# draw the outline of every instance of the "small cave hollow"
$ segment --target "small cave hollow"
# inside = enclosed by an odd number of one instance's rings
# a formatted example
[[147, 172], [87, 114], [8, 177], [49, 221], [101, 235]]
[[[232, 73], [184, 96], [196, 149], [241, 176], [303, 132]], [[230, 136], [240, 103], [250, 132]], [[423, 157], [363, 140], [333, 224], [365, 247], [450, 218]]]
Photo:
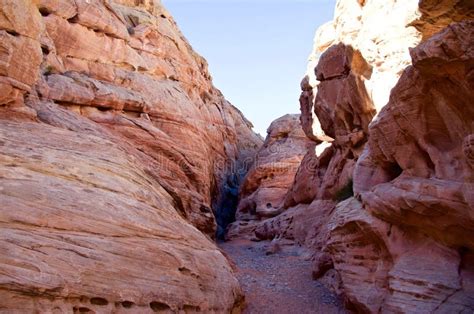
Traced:
[[42, 52], [45, 56], [49, 55], [50, 51], [50, 49], [46, 46], [42, 45], [41, 48]]
[[112, 108], [104, 107], [96, 107], [99, 111], [104, 112], [112, 111], [113, 110]]
[[199, 306], [188, 305], [184, 305], [183, 308], [183, 309], [185, 312], [186, 313], [191, 313], [200, 312], [201, 310]]
[[91, 313], [94, 312], [90, 309], [86, 307], [74, 307], [73, 310], [74, 313]]
[[190, 274], [191, 272], [191, 270], [185, 267], [180, 267], [178, 268], [179, 272], [186, 274]]
[[51, 13], [51, 12], [48, 8], [44, 7], [40, 7], [39, 10], [40, 14], [44, 17], [46, 17], [50, 15]]
[[132, 308], [135, 304], [134, 302], [130, 301], [122, 301], [121, 303], [122, 307], [128, 309]]
[[354, 196], [353, 187], [353, 181], [351, 178], [341, 189], [334, 194], [333, 199], [334, 201], [341, 202], [350, 198]]
[[66, 20], [68, 21], [68, 22], [73, 24], [78, 23], [79, 19], [78, 15], [76, 13], [76, 15]]
[[384, 168], [385, 172], [389, 179], [388, 182], [391, 181], [395, 180], [397, 178], [402, 174], [403, 170], [399, 165], [399, 164], [395, 162], [391, 162], [384, 165], [383, 170]]
[[155, 312], [170, 310], [171, 309], [170, 306], [162, 302], [156, 301], [152, 301], [154, 302], [150, 302], [149, 307]]
[[210, 213], [213, 211], [210, 208], [204, 205], [201, 205], [200, 208], [199, 207], [201, 213]]
[[17, 37], [20, 35], [19, 33], [13, 30], [6, 30], [7, 33], [12, 36]]
[[96, 305], [104, 306], [108, 305], [109, 302], [104, 298], [96, 297], [92, 298], [91, 297], [90, 302], [91, 304]]

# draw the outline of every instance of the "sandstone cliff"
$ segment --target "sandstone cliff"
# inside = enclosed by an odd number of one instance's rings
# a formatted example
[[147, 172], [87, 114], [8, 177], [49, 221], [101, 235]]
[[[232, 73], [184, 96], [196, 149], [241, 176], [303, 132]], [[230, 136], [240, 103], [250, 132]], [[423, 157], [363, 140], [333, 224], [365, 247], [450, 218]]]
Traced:
[[347, 306], [359, 312], [431, 313], [474, 312], [474, 275], [473, 242], [474, 222], [472, 148], [474, 125], [474, 83], [473, 79], [474, 5], [465, 1], [355, 1], [338, 1], [334, 20], [317, 30], [314, 52], [311, 56], [307, 74], [301, 85], [301, 124], [305, 134], [316, 144], [305, 155], [285, 200], [285, 212], [254, 227], [256, 236], [261, 239], [285, 238], [308, 247], [314, 261], [313, 276], [345, 297]]
[[[205, 60], [195, 53], [179, 31], [173, 19], [158, 1], [90, 0], [1, 0], [0, 5], [0, 192], [1, 309], [6, 311], [69, 312], [149, 312], [165, 310], [178, 311], [229, 311], [240, 304], [241, 291], [226, 259], [202, 232], [214, 236], [217, 216], [223, 226], [230, 221], [223, 201], [230, 191], [237, 189], [246, 170], [244, 161], [261, 145], [261, 139], [251, 131], [251, 124], [222, 95], [212, 84]], [[241, 175], [234, 175], [236, 166]]]
[[268, 129], [268, 135], [262, 147], [257, 154], [254, 163], [246, 177], [241, 187], [240, 196], [240, 201], [238, 209], [237, 218], [242, 218], [245, 216], [271, 217], [279, 213], [283, 205], [284, 197], [293, 181], [296, 172], [306, 151], [312, 144], [310, 140], [304, 135], [299, 122], [299, 115], [286, 115], [275, 120]]
[[348, 301], [359, 310], [374, 312], [469, 312], [474, 309], [473, 286], [472, 234], [474, 229], [472, 198], [472, 170], [469, 154], [469, 140], [473, 131], [474, 112], [471, 104], [473, 99], [472, 62], [473, 20], [451, 25], [411, 50], [413, 65], [407, 68], [392, 91], [390, 100], [370, 127], [368, 143], [356, 166], [353, 176], [355, 197], [337, 205], [328, 220], [326, 228], [317, 237], [328, 239], [316, 261], [317, 276], [324, 276], [328, 255], [339, 276]]
[[297, 170], [305, 153], [310, 147], [314, 147], [314, 143], [305, 136], [299, 121], [299, 114], [288, 114], [275, 120], [268, 128], [266, 140], [256, 156], [253, 164], [242, 183], [239, 194], [239, 203], [236, 215], [237, 222], [233, 223], [227, 232], [227, 238], [241, 237], [245, 234], [251, 234], [260, 220], [264, 220], [279, 215], [284, 209], [285, 196], [292, 184]]

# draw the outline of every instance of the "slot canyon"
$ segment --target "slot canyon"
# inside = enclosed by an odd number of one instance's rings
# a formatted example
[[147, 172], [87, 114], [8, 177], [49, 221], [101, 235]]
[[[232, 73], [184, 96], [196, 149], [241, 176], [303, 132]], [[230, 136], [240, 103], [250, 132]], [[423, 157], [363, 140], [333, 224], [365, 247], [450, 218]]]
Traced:
[[296, 114], [290, 112], [270, 123], [265, 138], [254, 132], [252, 122], [215, 87], [206, 60], [195, 52], [169, 12], [159, 0], [0, 0], [0, 313], [450, 313], [474, 313], [474, 2], [470, 0], [336, 0], [333, 20], [317, 28], [306, 73], [301, 73], [301, 98], [294, 100]]

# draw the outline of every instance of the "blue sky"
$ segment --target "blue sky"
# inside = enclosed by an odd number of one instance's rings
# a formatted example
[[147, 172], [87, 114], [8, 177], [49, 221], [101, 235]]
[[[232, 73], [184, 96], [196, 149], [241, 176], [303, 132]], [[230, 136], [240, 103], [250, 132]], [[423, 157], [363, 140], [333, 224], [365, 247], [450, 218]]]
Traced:
[[240, 109], [255, 126], [254, 130], [265, 136], [267, 127], [275, 119], [287, 113], [299, 113], [300, 82], [305, 72], [308, 57], [311, 51], [315, 30], [324, 23], [332, 19], [336, 0], [162, 0], [195, 50], [207, 59], [215, 86], [221, 90], [227, 99]]

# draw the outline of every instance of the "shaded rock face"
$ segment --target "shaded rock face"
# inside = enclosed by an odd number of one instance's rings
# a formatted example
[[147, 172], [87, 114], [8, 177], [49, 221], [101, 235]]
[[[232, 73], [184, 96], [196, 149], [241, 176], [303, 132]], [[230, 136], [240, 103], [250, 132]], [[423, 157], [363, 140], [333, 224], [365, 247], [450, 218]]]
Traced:
[[56, 1], [2, 0], [0, 4], [0, 161], [0, 178], [2, 274], [0, 280], [2, 310], [15, 311], [104, 312], [207, 311], [226, 312], [238, 307], [241, 300], [241, 291], [227, 261], [205, 234], [213, 236], [216, 230], [216, 217], [233, 210], [224, 201], [228, 187], [237, 188], [248, 167], [246, 162], [262, 143], [261, 139], [251, 131], [251, 124], [213, 87], [205, 60], [195, 53], [179, 31], [174, 21], [158, 1]]
[[472, 74], [474, 62], [472, 52], [474, 24], [471, 20], [451, 25], [411, 50], [413, 66], [407, 68], [392, 91], [390, 100], [369, 128], [367, 145], [357, 161], [353, 175], [355, 197], [338, 204], [328, 218], [323, 216], [327, 223], [315, 237], [324, 243], [314, 256], [314, 272], [317, 279], [332, 276], [330, 269], [334, 268], [340, 277], [340, 282], [327, 281], [336, 290], [340, 288], [350, 306], [359, 311], [368, 312], [469, 312], [474, 310], [472, 265], [473, 235], [474, 228], [472, 198], [473, 174], [471, 148], [474, 115], [472, 104], [474, 99]]
[[[474, 245], [472, 241], [474, 229], [472, 198], [472, 179], [473, 170], [470, 165], [469, 150], [465, 148], [473, 129], [474, 113], [471, 103], [474, 98], [472, 74], [474, 58], [471, 44], [474, 39], [474, 21], [452, 24], [411, 51], [413, 66], [406, 69], [392, 93], [390, 101], [371, 126], [368, 145], [354, 172], [355, 191], [363, 207], [363, 213], [377, 219], [368, 226], [377, 236], [372, 237], [372, 246], [376, 243], [385, 248], [384, 266], [388, 263], [387, 274], [381, 277], [387, 290], [379, 299], [364, 300], [362, 295], [350, 292], [350, 296], [363, 308], [386, 311], [467, 312], [474, 310], [472, 264], [470, 257]], [[358, 217], [353, 217], [342, 224], [338, 221], [339, 229], [349, 233], [351, 223], [360, 225]], [[354, 268], [356, 262], [342, 261], [335, 268]], [[334, 233], [335, 242], [347, 242], [346, 234]], [[349, 289], [360, 289], [355, 280], [344, 284]], [[336, 247], [329, 242], [328, 246], [332, 251]], [[351, 210], [356, 211], [351, 206], [341, 205]]]
[[366, 63], [361, 54], [352, 48], [341, 43], [330, 48], [321, 56], [321, 60], [315, 71], [319, 80], [318, 92], [315, 101], [315, 113], [319, 120], [324, 135], [318, 135], [322, 142], [308, 150], [296, 175], [294, 183], [286, 197], [285, 207], [290, 207], [300, 203], [310, 203], [315, 199], [339, 200], [351, 191], [353, 169], [367, 139], [369, 123], [375, 114], [375, 108], [366, 90], [364, 80], [371, 76], [371, 67]]

